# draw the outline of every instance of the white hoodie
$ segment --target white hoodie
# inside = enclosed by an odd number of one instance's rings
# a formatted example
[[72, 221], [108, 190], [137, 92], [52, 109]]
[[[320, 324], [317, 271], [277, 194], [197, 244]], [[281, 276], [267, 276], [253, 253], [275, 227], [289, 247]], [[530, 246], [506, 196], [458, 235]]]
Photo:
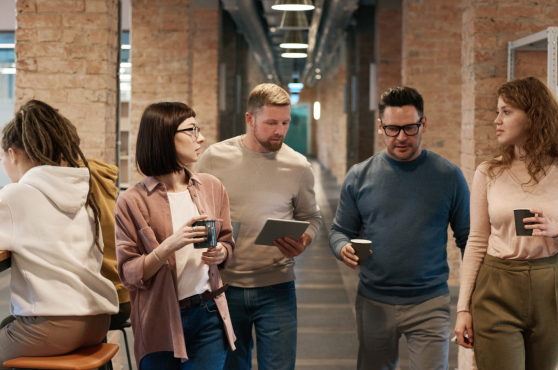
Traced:
[[118, 299], [114, 285], [100, 274], [102, 255], [95, 244], [94, 238], [96, 233], [93, 212], [85, 205], [89, 187], [89, 173], [87, 168], [75, 168], [52, 166], [37, 166], [26, 172], [19, 182], [5, 186], [0, 192], [0, 250], [12, 250], [11, 287], [11, 313], [17, 316], [83, 316], [118, 312]]

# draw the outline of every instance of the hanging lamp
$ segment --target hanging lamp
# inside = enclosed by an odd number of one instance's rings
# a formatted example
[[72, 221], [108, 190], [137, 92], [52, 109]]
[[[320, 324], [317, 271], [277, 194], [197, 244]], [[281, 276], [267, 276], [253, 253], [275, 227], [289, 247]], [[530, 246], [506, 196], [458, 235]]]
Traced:
[[275, 4], [271, 8], [275, 10], [290, 11], [301, 11], [312, 10], [316, 7], [313, 5], [311, 0], [276, 0]]
[[299, 49], [286, 49], [286, 51], [280, 55], [284, 58], [305, 58], [308, 56], [307, 55], [306, 51], [303, 51]]
[[302, 31], [296, 30], [290, 30], [286, 32], [286, 33], [282, 43], [280, 45], [281, 48], [288, 49], [304, 49], [308, 48], [308, 44], [305, 40]]
[[293, 11], [284, 11], [281, 22], [279, 28], [289, 30], [305, 30], [309, 28], [308, 21], [305, 12]]

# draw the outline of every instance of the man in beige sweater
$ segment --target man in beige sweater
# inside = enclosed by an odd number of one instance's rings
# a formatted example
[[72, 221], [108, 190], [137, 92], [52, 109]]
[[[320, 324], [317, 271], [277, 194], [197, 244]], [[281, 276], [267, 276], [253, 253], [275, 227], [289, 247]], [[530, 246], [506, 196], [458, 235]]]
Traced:
[[[321, 223], [321, 216], [315, 199], [313, 172], [306, 158], [283, 143], [290, 121], [290, 96], [279, 86], [272, 84], [260, 84], [249, 95], [246, 119], [248, 126], [247, 133], [210, 146], [198, 161], [198, 172], [205, 172], [216, 176], [224, 185], [229, 196], [231, 220], [240, 221], [241, 226], [235, 250], [228, 268], [222, 271], [222, 279], [231, 286], [226, 293], [233, 327], [236, 337], [236, 351], [228, 353], [224, 369], [251, 369], [251, 351], [253, 347], [252, 328], [255, 327], [258, 346], [258, 369], [295, 369], [297, 326], [294, 263], [294, 257], [302, 253], [316, 236]], [[280, 239], [274, 242], [275, 246], [254, 245], [255, 239], [268, 218], [308, 221], [310, 225], [300, 240]]]

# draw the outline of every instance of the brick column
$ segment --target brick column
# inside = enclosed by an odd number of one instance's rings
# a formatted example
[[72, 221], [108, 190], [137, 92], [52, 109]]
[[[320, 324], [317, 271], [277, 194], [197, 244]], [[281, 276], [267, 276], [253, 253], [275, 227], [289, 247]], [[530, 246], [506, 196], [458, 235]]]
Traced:
[[[507, 80], [507, 43], [558, 24], [558, 3], [548, 0], [536, 2], [526, 0], [495, 3], [486, 1], [466, 0], [462, 24], [463, 29], [462, 60], [462, 144], [461, 167], [470, 185], [476, 168], [482, 162], [491, 158], [496, 154], [497, 143], [494, 123], [497, 100], [496, 89]], [[546, 52], [517, 52], [516, 57], [516, 78], [523, 78], [529, 76], [536, 76], [546, 83]], [[476, 368], [472, 350], [460, 348], [459, 357], [459, 370], [471, 370]]]
[[423, 137], [422, 143], [427, 148], [441, 155], [459, 166], [460, 157], [459, 152], [455, 149], [460, 147], [461, 109], [461, 34], [462, 0], [403, 0], [403, 44], [402, 77], [404, 85], [416, 88], [422, 95], [425, 101], [425, 114], [428, 118], [428, 131]]
[[118, 11], [116, 0], [77, 0], [71, 1], [49, 0], [18, 0], [16, 4], [17, 12], [16, 44], [15, 48], [16, 60], [16, 110], [24, 103], [31, 99], [37, 99], [45, 102], [56, 108], [76, 125], [81, 138], [81, 147], [87, 157], [94, 157], [109, 163], [115, 164], [116, 122], [116, 91]]
[[194, 109], [206, 140], [204, 147], [218, 141], [218, 65], [219, 61], [220, 17], [219, 2], [215, 0], [161, 0], [156, 2], [148, 0], [132, 0], [131, 54], [132, 66], [131, 141], [132, 185], [141, 180], [142, 175], [137, 172], [135, 165], [135, 148], [141, 116], [146, 106], [153, 102], [166, 101], [178, 101], [186, 103]]
[[329, 170], [336, 178], [338, 183], [341, 184], [348, 170], [347, 165], [347, 114], [344, 110], [343, 104], [344, 98], [343, 88], [347, 80], [346, 73], [346, 64], [341, 64], [335, 68], [327, 71], [317, 85], [321, 104], [321, 117], [317, 126], [317, 155], [320, 163]]
[[192, 107], [197, 115], [197, 122], [203, 130], [203, 134], [206, 140], [202, 145], [203, 149], [219, 141], [219, 132], [218, 90], [220, 35], [221, 16], [218, 4], [210, 1], [203, 0], [198, 2], [194, 13], [193, 63], [192, 86]]
[[[402, 0], [378, 0], [376, 8], [376, 24], [375, 45], [377, 76], [377, 100], [379, 100], [381, 94], [390, 87], [402, 85], [401, 69], [402, 27]], [[375, 134], [374, 153], [377, 153], [385, 148], [382, 136]], [[373, 126], [375, 132], [379, 115], [376, 108], [376, 115]]]

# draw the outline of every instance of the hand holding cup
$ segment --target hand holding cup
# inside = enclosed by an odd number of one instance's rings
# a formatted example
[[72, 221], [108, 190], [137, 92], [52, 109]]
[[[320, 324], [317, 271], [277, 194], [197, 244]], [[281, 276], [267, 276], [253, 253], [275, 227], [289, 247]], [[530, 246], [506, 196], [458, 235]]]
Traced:
[[530, 209], [530, 215], [528, 215], [522, 220], [525, 224], [524, 228], [532, 233], [532, 236], [542, 236], [547, 237], [554, 238], [558, 237], [558, 225], [550, 220], [540, 209]]
[[371, 241], [360, 239], [352, 239], [351, 242], [342, 247], [340, 254], [341, 258], [345, 264], [349, 267], [356, 270], [359, 265], [365, 265], [368, 257], [372, 252], [370, 248]]

